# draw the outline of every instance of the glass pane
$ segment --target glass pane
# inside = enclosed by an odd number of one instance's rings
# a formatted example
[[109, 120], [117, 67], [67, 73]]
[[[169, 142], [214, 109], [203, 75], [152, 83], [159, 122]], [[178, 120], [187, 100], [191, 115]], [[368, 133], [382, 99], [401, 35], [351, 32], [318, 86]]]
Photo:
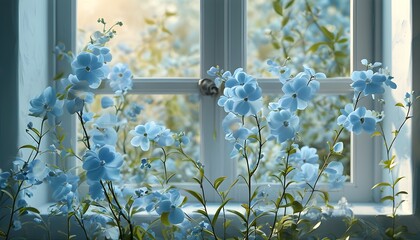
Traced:
[[[110, 127], [117, 131], [118, 139], [116, 146], [116, 150], [120, 153], [124, 154], [124, 164], [121, 171], [124, 183], [143, 183], [158, 184], [163, 175], [162, 149], [157, 146], [154, 149], [153, 144], [149, 151], [142, 151], [140, 147], [134, 147], [129, 143], [133, 137], [129, 132], [134, 129], [137, 125], [143, 125], [147, 122], [153, 121], [157, 124], [162, 125], [169, 129], [174, 133], [178, 133], [183, 130], [190, 141], [184, 148], [185, 153], [195, 160], [199, 160], [200, 144], [199, 121], [199, 98], [198, 94], [192, 94], [190, 95], [127, 95], [126, 100], [118, 114], [119, 116], [118, 122]], [[190, 182], [192, 178], [197, 173], [192, 163], [185, 161], [178, 155], [172, 155], [174, 159], [169, 157], [165, 162], [168, 172], [168, 176], [173, 173], [177, 174], [171, 178], [171, 182]], [[103, 110], [101, 106], [101, 99], [106, 96], [112, 98], [112, 95], [96, 95], [87, 112], [94, 112], [99, 114], [86, 124], [87, 131], [92, 139], [95, 130], [102, 127], [98, 122], [100, 118], [108, 113], [115, 114], [117, 107], [110, 107]], [[82, 156], [85, 149], [82, 142], [79, 140], [78, 147], [79, 156]], [[147, 159], [150, 167], [141, 167], [141, 159]], [[78, 139], [82, 138], [83, 130], [78, 123]]]
[[81, 2], [77, 7], [77, 46], [79, 50], [89, 42], [91, 34], [95, 31], [102, 30], [103, 25], [97, 22], [98, 18], [104, 18], [108, 28], [118, 21], [123, 21], [123, 26], [114, 27], [117, 33], [107, 46], [111, 48], [113, 58], [111, 65], [120, 62], [128, 63], [135, 77], [199, 77], [199, 27], [200, 23], [199, 19], [199, 1], [181, 0], [90, 0]]
[[[349, 96], [325, 95], [317, 95], [311, 102], [307, 109], [303, 111], [298, 111], [299, 119], [301, 128], [296, 143], [298, 143], [300, 148], [307, 146], [311, 148], [316, 148], [319, 156], [319, 163], [322, 164], [324, 158], [328, 152], [328, 148], [327, 141], [331, 142], [334, 134], [334, 130], [338, 130], [339, 126], [335, 123], [340, 112], [340, 108], [343, 108], [348, 101]], [[273, 182], [278, 181], [271, 176], [279, 173], [274, 169], [279, 169], [278, 164], [280, 164], [278, 157], [282, 147], [274, 141], [267, 141], [263, 149], [264, 153], [264, 157], [255, 175], [256, 182]], [[339, 141], [343, 142], [344, 146], [344, 150], [341, 156], [334, 159], [343, 163], [344, 169], [343, 174], [350, 177], [350, 134], [346, 131], [342, 131]], [[265, 107], [269, 103], [278, 101], [278, 95], [268, 95], [264, 97]], [[239, 174], [246, 174], [246, 163], [242, 158], [238, 163]], [[263, 134], [268, 134], [268, 132]]]
[[261, 0], [250, 0], [248, 4], [248, 25], [247, 66], [248, 72], [256, 76], [272, 76], [267, 70], [266, 60], [274, 59], [281, 65], [286, 64], [297, 70], [301, 71], [303, 63], [313, 68], [318, 72], [324, 72], [328, 77], [343, 76], [349, 76], [350, 66], [350, 0], [277, 0], [273, 1]]

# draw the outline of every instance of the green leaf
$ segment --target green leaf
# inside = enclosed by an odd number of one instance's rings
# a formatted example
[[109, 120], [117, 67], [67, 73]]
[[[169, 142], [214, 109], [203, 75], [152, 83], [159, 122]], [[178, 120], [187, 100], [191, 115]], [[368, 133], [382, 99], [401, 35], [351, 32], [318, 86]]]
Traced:
[[196, 210], [196, 212], [201, 214], [202, 215], [206, 217], [208, 217], [208, 213], [204, 210], [203, 209], [200, 209]]
[[6, 237], [6, 234], [2, 231], [0, 229], [0, 236], [2, 237]]
[[392, 196], [386, 196], [380, 199], [381, 203], [382, 202], [390, 200], [388, 201], [394, 201], [394, 197]]
[[283, 27], [289, 22], [290, 18], [288, 17], [284, 17], [282, 20], [281, 24]]
[[396, 106], [404, 108], [406, 107], [400, 102], [398, 103], [396, 103], [395, 106]]
[[31, 149], [35, 151], [37, 151], [37, 148], [35, 146], [31, 145], [27, 144], [29, 145], [24, 145], [18, 148], [21, 149], [25, 149], [23, 148]]
[[290, 36], [286, 36], [283, 38], [285, 41], [292, 42], [293, 43], [294, 42], [294, 38]]
[[403, 176], [401, 177], [399, 177], [394, 181], [393, 186], [397, 186], [395, 185], [402, 179], [406, 177]]
[[215, 189], [217, 190], [219, 187], [227, 177], [226, 176], [222, 176], [218, 178], [214, 181], [214, 185], [213, 183]]
[[226, 200], [220, 205], [216, 211], [212, 220], [212, 224], [214, 227], [217, 222], [218, 217], [220, 213], [220, 212], [223, 208], [231, 199], [228, 199]]
[[64, 72], [61, 72], [57, 74], [56, 74], [53, 79], [54, 80], [61, 80], [59, 79], [63, 78], [64, 74]]
[[272, 42], [272, 46], [276, 49], [280, 49], [281, 47], [278, 41], [277, 40], [273, 40]]
[[335, 51], [334, 54], [336, 58], [347, 58], [348, 56], [349, 55], [341, 51]]
[[232, 213], [239, 217], [245, 222], [246, 222], [246, 220], [245, 216], [241, 213], [235, 210], [228, 209], [227, 211]]
[[327, 29], [326, 27], [322, 26], [320, 28], [324, 35], [330, 40], [334, 40], [334, 34]]
[[11, 198], [13, 201], [14, 198], [11, 193], [10, 193], [6, 190], [5, 189], [1, 189], [1, 192], [5, 193], [5, 194]]
[[286, 4], [285, 9], [287, 9], [293, 5], [295, 1], [296, 0], [292, 0]]
[[161, 221], [164, 225], [169, 226], [171, 225], [169, 219], [169, 212], [165, 212], [163, 213], [162, 213], [161, 217]]
[[338, 40], [337, 43], [344, 43], [348, 42], [348, 38], [342, 38]]
[[148, 18], [144, 18], [144, 20], [147, 24], [152, 25], [154, 25], [156, 22], [152, 19]]
[[404, 191], [400, 191], [396, 193], [396, 197], [397, 196], [401, 194], [408, 194], [408, 192]]
[[382, 136], [382, 135], [379, 131], [375, 131], [371, 136], [372, 137], [378, 136]]
[[316, 52], [320, 46], [325, 45], [329, 45], [325, 42], [318, 42], [314, 44], [307, 50], [311, 52]]
[[301, 203], [297, 201], [295, 201], [292, 203], [293, 213], [303, 212], [301, 211], [303, 211], [303, 207]]
[[272, 5], [274, 10], [278, 15], [283, 16], [283, 9], [281, 5], [281, 2], [278, 0], [274, 1], [273, 1]]
[[195, 198], [204, 206], [205, 204], [204, 200], [201, 194], [196, 192], [192, 190], [187, 189], [183, 189]]
[[386, 182], [381, 182], [376, 184], [370, 189], [374, 189], [378, 187], [388, 187], [386, 186], [391, 187], [391, 184]]
[[40, 211], [37, 209], [33, 207], [24, 207], [20, 209], [19, 210], [20, 215], [27, 214], [24, 212], [30, 212], [38, 214], [40, 214]]

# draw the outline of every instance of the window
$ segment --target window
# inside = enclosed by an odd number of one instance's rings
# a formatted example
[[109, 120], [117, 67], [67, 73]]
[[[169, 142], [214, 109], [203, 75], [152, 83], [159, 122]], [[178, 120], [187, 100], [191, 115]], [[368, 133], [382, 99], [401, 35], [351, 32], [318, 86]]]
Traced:
[[[199, 95], [198, 86], [198, 80], [207, 77], [206, 70], [217, 64], [224, 69], [232, 71], [238, 67], [246, 67], [249, 73], [260, 78], [259, 82], [265, 94], [270, 95], [278, 95], [281, 87], [277, 80], [261, 74], [261, 69], [264, 62], [264, 58], [273, 56], [264, 56], [255, 63], [255, 48], [262, 47], [250, 44], [252, 40], [253, 23], [267, 17], [256, 13], [266, 7], [263, 2], [269, 2], [271, 8], [271, 1], [217, 0], [198, 0], [187, 7], [196, 8], [192, 14], [186, 17], [195, 18], [200, 24], [192, 31], [196, 33], [192, 42], [199, 40], [198, 48], [189, 49], [189, 54], [197, 57], [196, 61], [181, 60], [180, 68], [193, 69], [186, 72], [157, 65], [149, 69], [141, 64], [134, 71], [137, 76], [131, 93], [145, 98], [144, 94], [148, 94], [147, 98], [166, 103], [175, 99], [195, 99], [196, 105], [190, 106], [189, 113], [194, 112], [195, 115], [186, 118], [198, 119], [200, 124], [194, 127], [201, 138], [196, 141], [198, 152], [194, 154], [206, 165], [206, 172], [210, 179], [214, 179], [219, 176], [228, 176], [231, 180], [235, 179], [240, 171], [240, 164], [229, 158], [230, 146], [226, 144], [221, 126], [222, 119], [225, 115], [224, 111], [216, 105], [217, 97]], [[379, 60], [374, 48], [379, 40], [377, 31], [381, 27], [374, 25], [379, 23], [372, 18], [373, 13], [378, 7], [372, 1], [331, 1], [331, 3], [348, 5], [350, 20], [350, 58], [345, 58], [340, 69], [334, 77], [322, 81], [320, 94], [325, 96], [351, 95], [349, 72], [353, 69], [361, 69], [360, 61], [363, 57], [372, 60]], [[343, 190], [332, 194], [333, 201], [337, 200], [344, 194], [351, 202], [371, 202], [373, 198], [371, 188], [377, 180], [374, 172], [374, 167], [377, 163], [372, 161], [378, 153], [379, 149], [370, 137], [366, 135], [351, 138], [351, 162], [349, 166], [350, 180], [345, 186]], [[75, 2], [57, 2], [57, 13], [58, 19], [57, 26], [57, 40], [62, 41], [72, 49], [76, 49], [76, 37], [80, 32], [76, 24], [77, 8]], [[156, 15], [141, 15], [139, 25], [159, 23], [161, 28], [156, 31], [172, 31], [164, 26], [171, 20], [171, 8], [159, 8], [151, 6], [150, 9], [158, 9]], [[239, 184], [236, 191], [232, 193], [236, 200], [242, 199], [242, 188]], [[98, 6], [89, 6], [83, 5], [92, 11], [89, 15], [102, 14], [102, 11], [97, 9]], [[131, 25], [118, 30], [119, 33], [128, 32], [132, 34]], [[71, 129], [76, 129], [75, 121], [68, 120], [67, 127]], [[154, 63], [153, 56], [145, 54], [140, 57]], [[97, 94], [111, 94], [110, 89], [104, 89], [98, 90]], [[75, 147], [77, 137], [75, 131], [71, 144]], [[212, 196], [213, 192], [209, 190], [209, 200], [216, 200], [217, 196]], [[134, 1], [138, 4], [158, 4], [156, 0], [146, 3]], [[128, 7], [120, 14], [127, 14], [132, 9]], [[104, 16], [94, 16], [93, 21]], [[162, 0], [162, 4], [169, 2]], [[180, 177], [178, 181], [185, 181]], [[282, 39], [287, 42], [291, 39]], [[119, 45], [119, 48], [128, 47]], [[119, 43], [118, 37], [115, 43]], [[147, 46], [152, 48], [157, 46]], [[194, 21], [190, 19], [185, 21]]]

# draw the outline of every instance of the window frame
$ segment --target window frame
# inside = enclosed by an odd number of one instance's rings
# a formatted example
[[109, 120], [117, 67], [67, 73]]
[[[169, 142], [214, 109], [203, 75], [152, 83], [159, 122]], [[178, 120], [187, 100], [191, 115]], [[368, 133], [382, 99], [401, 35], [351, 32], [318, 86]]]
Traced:
[[[246, 66], [246, 45], [247, 41], [246, 30], [246, 0], [200, 0], [200, 14], [201, 18], [200, 29], [200, 80], [207, 77], [206, 71], [212, 66], [219, 65], [222, 69], [233, 70], [239, 67]], [[200, 159], [204, 163], [207, 176], [211, 179], [215, 179], [220, 176], [227, 176], [233, 181], [236, 176], [236, 161], [230, 159], [231, 145], [225, 141], [221, 125], [225, 113], [222, 108], [215, 107], [217, 102], [217, 97], [201, 95], [200, 100], [200, 134], [201, 138]], [[351, 165], [351, 182], [345, 184], [343, 189], [331, 194], [331, 201], [338, 201], [344, 193], [350, 202], [377, 202], [380, 196], [380, 192], [371, 190], [371, 186], [381, 178], [381, 172], [375, 168], [380, 160], [381, 146], [378, 141], [365, 134], [357, 136], [351, 135], [351, 152], [352, 156]], [[382, 2], [373, 0], [363, 1], [351, 0], [351, 69], [364, 69], [359, 60], [364, 58], [381, 62], [381, 21], [377, 21], [381, 11]], [[181, 94], [198, 93], [198, 78], [135, 78], [132, 94]], [[76, 1], [56, 1], [56, 39], [63, 42], [70, 50], [75, 50], [76, 36]], [[340, 78], [330, 78], [321, 81], [320, 94], [349, 94], [353, 90], [349, 87], [351, 80], [348, 76]], [[269, 94], [279, 93], [281, 88], [278, 80], [271, 78], [260, 78], [259, 81], [264, 93]], [[238, 201], [245, 198], [244, 184], [238, 184], [232, 192], [232, 197]], [[65, 129], [76, 129], [76, 122], [74, 117], [65, 117], [62, 124]], [[217, 194], [210, 190], [210, 186], [205, 186], [208, 201], [218, 201]], [[76, 146], [76, 132], [70, 130], [68, 136], [67, 143], [71, 146]], [[69, 72], [69, 67], [57, 62], [56, 72]], [[98, 94], [108, 94], [113, 92], [109, 89], [105, 89], [94, 92]], [[199, 186], [184, 183], [179, 186], [195, 189]], [[216, 138], [213, 137], [214, 128], [209, 126], [214, 126], [216, 131]], [[364, 101], [368, 105], [372, 106], [372, 101]]]

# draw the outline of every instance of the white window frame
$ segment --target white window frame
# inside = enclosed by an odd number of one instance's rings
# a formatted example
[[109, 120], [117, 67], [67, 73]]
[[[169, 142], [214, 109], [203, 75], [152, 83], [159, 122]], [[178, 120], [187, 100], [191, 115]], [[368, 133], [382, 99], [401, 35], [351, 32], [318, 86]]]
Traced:
[[[218, 65], [223, 69], [230, 70], [246, 66], [246, 0], [201, 0], [201, 29], [207, 29], [200, 32], [200, 78], [207, 78], [206, 72], [211, 66]], [[206, 174], [211, 180], [221, 176], [227, 176], [233, 181], [237, 174], [236, 161], [229, 158], [231, 147], [225, 140], [221, 125], [225, 113], [222, 108], [216, 107], [217, 98], [209, 96], [201, 96], [200, 113], [201, 124], [200, 131], [201, 138], [200, 159], [205, 164]], [[344, 189], [331, 194], [332, 201], [337, 201], [343, 194], [350, 202], [367, 203], [376, 202], [379, 198], [379, 192], [371, 192], [371, 186], [381, 178], [381, 172], [375, 170], [381, 155], [380, 146], [366, 134], [351, 137], [352, 144], [351, 149], [352, 156], [351, 173], [352, 178], [350, 182], [345, 184]], [[381, 33], [375, 30], [381, 29], [380, 22], [372, 18], [373, 13], [379, 14], [381, 10], [381, 2], [372, 0], [363, 1], [351, 0], [351, 28], [353, 29], [351, 39], [351, 69], [364, 69], [359, 60], [364, 58], [374, 61], [381, 61], [380, 51]], [[198, 94], [198, 78], [135, 78], [132, 94]], [[76, 1], [56, 1], [56, 39], [63, 42], [70, 49], [75, 50], [76, 28]], [[349, 94], [352, 90], [349, 86], [352, 80], [348, 77], [341, 78], [331, 78], [321, 81], [320, 94]], [[261, 78], [259, 82], [265, 94], [273, 94], [280, 93], [281, 86], [276, 79], [268, 78]], [[62, 125], [68, 129], [68, 144], [76, 147], [76, 133], [70, 129], [76, 129], [76, 121], [72, 118], [66, 118]], [[239, 201], [245, 197], [244, 184], [238, 184], [232, 192], [232, 197]], [[207, 187], [207, 199], [211, 201], [219, 200], [214, 192]], [[68, 70], [58, 62], [56, 72]], [[106, 94], [112, 93], [109, 88], [95, 92]], [[185, 187], [198, 189], [198, 186], [191, 186], [191, 184], [179, 184]], [[216, 139], [213, 138], [214, 125], [217, 131]]]

